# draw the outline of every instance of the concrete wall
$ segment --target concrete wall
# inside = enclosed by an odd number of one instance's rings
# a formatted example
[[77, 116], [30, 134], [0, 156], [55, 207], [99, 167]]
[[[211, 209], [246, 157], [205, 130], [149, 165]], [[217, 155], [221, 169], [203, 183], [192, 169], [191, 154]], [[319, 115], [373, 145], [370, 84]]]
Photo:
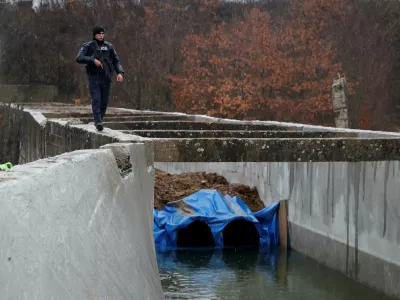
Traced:
[[[150, 143], [150, 140], [139, 136], [130, 135], [111, 130], [107, 128], [102, 132], [98, 132], [93, 125], [83, 124], [72, 117], [70, 120], [48, 119], [39, 111], [26, 108], [22, 111], [13, 110], [23, 117], [8, 119], [9, 124], [2, 128], [0, 119], [0, 136], [3, 134], [14, 136], [14, 132], [7, 129], [14, 126], [22, 131], [15, 138], [16, 147], [18, 151], [15, 156], [19, 158], [12, 161], [13, 164], [22, 164], [72, 151], [83, 149], [96, 149], [108, 143], [121, 142], [143, 142]], [[0, 153], [11, 151], [6, 143], [0, 143]], [[0, 113], [6, 110], [6, 106], [0, 106]], [[58, 108], [55, 106], [54, 111]]]
[[45, 129], [46, 141], [45, 157], [58, 155], [63, 153], [83, 149], [96, 149], [105, 144], [117, 142], [131, 142], [146, 141], [144, 138], [125, 135], [117, 131], [113, 131], [106, 129], [100, 133], [93, 125], [77, 125], [69, 124], [65, 121], [47, 120]]
[[[0, 212], [1, 231], [0, 240], [0, 282], [2, 299], [142, 299], [153, 300], [164, 299], [157, 268], [152, 230], [154, 175], [152, 152], [148, 150], [144, 144], [115, 144], [103, 146], [104, 149], [78, 151], [14, 167], [12, 172], [0, 172], [0, 187], [1, 191]], [[122, 177], [119, 167], [123, 161], [133, 170]]]
[[20, 141], [21, 141], [24, 129], [23, 127], [24, 123], [25, 113], [21, 107], [11, 108], [10, 105], [4, 105], [0, 102], [0, 162], [11, 162], [13, 163], [18, 162], [20, 154]]
[[349, 133], [357, 135], [359, 137], [369, 138], [386, 137], [400, 137], [400, 133], [398, 132], [381, 131], [365, 130], [349, 128], [340, 128], [324, 126], [304, 124], [298, 123], [287, 122], [273, 121], [262, 121], [258, 120], [250, 121], [243, 121], [231, 119], [224, 119], [201, 115], [192, 115], [194, 121], [212, 122], [231, 123], [241, 123], [256, 124], [271, 125], [285, 127], [295, 130], [309, 132], [324, 132]]
[[23, 163], [35, 161], [35, 160], [45, 158], [46, 148], [46, 138], [45, 129], [46, 119], [38, 119], [32, 114], [28, 112], [24, 111], [23, 113], [22, 126], [22, 132], [20, 142], [20, 150], [18, 162], [14, 162], [15, 164], [19, 163]]
[[268, 204], [274, 201], [289, 199], [289, 215], [291, 247], [359, 281], [393, 296], [400, 298], [400, 287], [397, 282], [400, 277], [400, 212], [400, 161], [376, 161], [372, 162], [269, 162], [215, 163], [155, 163], [156, 168], [173, 173], [206, 171], [215, 172], [226, 177], [229, 182], [246, 184], [256, 186], [264, 203]]
[[289, 203], [290, 234], [293, 248], [359, 281], [382, 291], [386, 294], [400, 298], [400, 287], [398, 283], [400, 276], [400, 204], [399, 200], [400, 190], [400, 161], [395, 161], [343, 163], [315, 163], [307, 169], [305, 165], [299, 165], [295, 168], [294, 175], [303, 178], [296, 181], [292, 188]]

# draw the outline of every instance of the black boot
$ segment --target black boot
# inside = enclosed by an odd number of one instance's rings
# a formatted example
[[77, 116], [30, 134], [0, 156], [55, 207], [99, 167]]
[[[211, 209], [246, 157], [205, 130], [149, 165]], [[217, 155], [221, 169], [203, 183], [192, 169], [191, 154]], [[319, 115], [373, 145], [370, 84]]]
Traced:
[[103, 129], [103, 125], [102, 121], [96, 121], [95, 124], [95, 128], [96, 126], [97, 130], [102, 131]]

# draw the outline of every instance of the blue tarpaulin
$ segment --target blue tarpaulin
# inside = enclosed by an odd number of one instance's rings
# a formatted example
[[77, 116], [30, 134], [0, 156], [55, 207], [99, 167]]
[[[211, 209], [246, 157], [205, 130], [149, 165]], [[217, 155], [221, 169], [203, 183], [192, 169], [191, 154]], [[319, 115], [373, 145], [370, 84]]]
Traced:
[[177, 249], [177, 235], [179, 231], [195, 221], [203, 221], [208, 225], [214, 238], [216, 248], [224, 248], [224, 242], [222, 233], [224, 228], [232, 221], [240, 219], [253, 223], [259, 234], [260, 240], [260, 247], [275, 247], [279, 245], [279, 229], [278, 214], [279, 202], [276, 202], [257, 212], [253, 213], [242, 200], [235, 196], [224, 195], [215, 190], [201, 190], [178, 201], [169, 203], [160, 211], [154, 209], [154, 221], [153, 226], [155, 243], [157, 250], [168, 250]]

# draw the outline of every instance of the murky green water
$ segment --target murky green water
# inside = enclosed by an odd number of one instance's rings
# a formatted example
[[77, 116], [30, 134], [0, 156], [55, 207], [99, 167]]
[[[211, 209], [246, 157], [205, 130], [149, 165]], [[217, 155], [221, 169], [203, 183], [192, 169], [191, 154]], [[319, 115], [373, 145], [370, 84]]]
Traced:
[[241, 251], [209, 252], [200, 252], [186, 251], [165, 253], [157, 255], [162, 284], [167, 299], [183, 299], [254, 300], [279, 299], [292, 300], [354, 300], [358, 299], [369, 300], [386, 300], [390, 299], [344, 276], [297, 253], [292, 251], [289, 256], [276, 254], [266, 255], [254, 250]]

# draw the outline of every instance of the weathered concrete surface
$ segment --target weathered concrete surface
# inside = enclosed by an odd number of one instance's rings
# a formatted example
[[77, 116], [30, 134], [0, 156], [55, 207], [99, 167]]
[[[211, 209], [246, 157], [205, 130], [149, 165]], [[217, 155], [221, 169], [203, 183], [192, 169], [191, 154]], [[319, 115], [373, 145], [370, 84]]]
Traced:
[[195, 172], [215, 172], [226, 177], [230, 183], [241, 183], [256, 187], [264, 203], [269, 204], [278, 200], [289, 200], [290, 241], [292, 248], [315, 259], [320, 262], [380, 291], [400, 299], [400, 287], [397, 282], [400, 277], [400, 203], [397, 198], [400, 193], [400, 161], [383, 161], [365, 162], [280, 162], [182, 163], [155, 163], [155, 168], [172, 173]]
[[30, 162], [39, 159], [45, 158], [46, 144], [46, 135], [45, 130], [46, 120], [40, 116], [36, 116], [26, 111], [23, 112], [22, 129], [22, 135], [20, 141], [20, 150], [18, 162], [14, 162], [15, 164], [19, 163]]
[[[177, 120], [175, 121], [182, 120], [190, 120], [190, 116], [185, 116], [163, 115], [134, 115], [122, 116], [118, 116], [112, 115], [114, 116], [105, 116], [103, 120], [106, 122], [122, 122], [120, 121], [127, 122], [148, 121], [164, 121], [168, 120], [170, 121]], [[81, 119], [82, 122], [87, 124], [88, 123], [93, 122], [93, 118], [90, 116], [90, 117]]]
[[400, 298], [400, 287], [398, 283], [400, 276], [400, 204], [399, 200], [400, 188], [400, 161], [383, 161], [377, 162], [343, 163], [322, 163], [314, 164], [307, 170], [305, 166], [299, 165], [293, 169], [294, 177], [299, 179], [293, 182], [289, 204], [289, 219], [291, 223], [291, 242], [293, 247], [315, 259], [387, 294]]
[[321, 138], [344, 137], [358, 137], [352, 133], [318, 132], [311, 132], [289, 131], [254, 131], [236, 130], [232, 131], [228, 130], [120, 130], [124, 133], [137, 135], [149, 138], [172, 138], [176, 139], [183, 138], [251, 138]]
[[160, 162], [266, 162], [325, 161], [364, 161], [389, 160], [400, 160], [400, 139], [360, 139], [343, 138], [311, 139], [222, 139], [213, 138], [205, 139], [154, 139], [155, 161]]
[[[19, 126], [23, 129], [19, 140], [19, 157], [18, 161], [13, 161], [13, 164], [21, 164], [34, 161], [41, 158], [49, 157], [76, 150], [85, 149], [96, 149], [105, 144], [117, 142], [151, 142], [147, 139], [139, 136], [125, 134], [118, 131], [114, 131], [106, 128], [103, 132], [98, 132], [92, 124], [83, 124], [80, 120], [75, 118], [65, 119], [48, 119], [39, 111], [25, 108]], [[75, 112], [71, 109], [70, 115], [86, 114], [85, 109], [79, 112]], [[56, 105], [54, 115], [58, 115]], [[4, 151], [5, 144], [0, 144]], [[123, 110], [122, 114], [126, 113]]]
[[[0, 187], [2, 191], [0, 206], [1, 233], [0, 238], [0, 282], [2, 299], [88, 299], [136, 299], [159, 300], [164, 299], [157, 268], [152, 230], [154, 170], [151, 155], [143, 144], [106, 145], [106, 149], [78, 151], [16, 167], [10, 172], [0, 172]], [[132, 172], [122, 178], [112, 151], [112, 147], [123, 148], [123, 153], [129, 153]]]
[[150, 142], [148, 139], [138, 136], [129, 135], [108, 129], [107, 128], [101, 132], [97, 131], [93, 125], [72, 125], [65, 121], [50, 120], [46, 124], [46, 148], [45, 157], [53, 156], [72, 151], [82, 149], [96, 149], [105, 144], [119, 142]]
[[22, 109], [22, 107], [11, 107], [11, 105], [4, 105], [0, 103], [0, 162], [18, 162], [20, 154], [20, 141], [22, 137], [24, 129], [23, 128], [23, 122], [25, 113]]
[[194, 121], [201, 122], [209, 122], [232, 123], [251, 124], [255, 125], [259, 124], [280, 126], [288, 128], [289, 130], [308, 131], [325, 131], [341, 133], [352, 133], [357, 134], [358, 137], [366, 138], [387, 137], [395, 137], [400, 138], [400, 132], [377, 131], [356, 129], [342, 128], [324, 126], [295, 123], [290, 122], [270, 121], [255, 120], [251, 121], [243, 121], [239, 120], [218, 118], [202, 115], [194, 115]]
[[[352, 129], [329, 127], [296, 123], [273, 121], [262, 121], [258, 120], [250, 121], [244, 121], [212, 117], [203, 115], [191, 115], [175, 112], [153, 111], [142, 111], [131, 109], [110, 107], [107, 111], [107, 115], [118, 115], [122, 116], [143, 115], [158, 115], [181, 116], [185, 116], [197, 122], [214, 123], [244, 124], [255, 125], [272, 125], [289, 130], [304, 131], [316, 131], [344, 133], [348, 133], [355, 134], [359, 137], [400, 137], [400, 132], [392, 132], [376, 131]], [[91, 109], [89, 105], [70, 105], [63, 103], [53, 103], [49, 104], [39, 103], [25, 103], [24, 105], [31, 111], [39, 111], [47, 118], [73, 117], [75, 118], [84, 117], [91, 118]]]
[[[103, 120], [117, 120], [119, 121], [132, 118], [132, 119], [139, 118], [147, 118], [151, 120], [153, 118], [162, 118], [170, 117], [173, 119], [174, 117], [183, 118], [181, 119], [191, 118], [188, 116], [179, 116], [157, 113], [151, 113], [132, 111], [127, 111], [125, 110], [121, 111], [116, 108], [109, 108]], [[49, 119], [67, 119], [72, 118], [86, 120], [84, 119], [89, 119], [93, 122], [91, 110], [84, 109], [80, 111], [76, 111], [71, 108], [71, 111], [67, 110], [57, 111], [49, 111], [42, 114]]]
[[[325, 156], [325, 148], [314, 147], [315, 141], [310, 143], [306, 138], [315, 138], [320, 134], [324, 138], [338, 135], [343, 138], [357, 136], [371, 137], [400, 138], [400, 133], [388, 133], [331, 129], [323, 127], [274, 122], [241, 121], [218, 119], [205, 116], [187, 115], [179, 113], [169, 113], [145, 111], [140, 111], [118, 108], [109, 108], [106, 115], [110, 118], [177, 117], [198, 121], [143, 122], [115, 123], [120, 127], [134, 127], [155, 130], [155, 127], [172, 135], [178, 130], [186, 129], [197, 132], [206, 132], [210, 130], [219, 130], [223, 136], [223, 131], [230, 132], [230, 141], [222, 141], [230, 146], [218, 151], [221, 142], [200, 141], [207, 147], [196, 147], [197, 140], [194, 144], [196, 151], [192, 148], [187, 146], [181, 147], [182, 141], [174, 142], [168, 142], [169, 149], [178, 148], [189, 153], [192, 161], [213, 160], [217, 159], [224, 160], [227, 155], [230, 161], [235, 161], [235, 153], [245, 150], [248, 154], [254, 149], [261, 153], [253, 155], [239, 155], [239, 160], [273, 160], [273, 149], [283, 161], [288, 153], [293, 153], [293, 159], [303, 161], [303, 157], [318, 160], [329, 160], [332, 155], [330, 146]], [[29, 103], [25, 105], [24, 133], [21, 140], [19, 161], [14, 163], [24, 163], [78, 149], [96, 148], [107, 143], [123, 141], [139, 141], [146, 142], [144, 138], [130, 133], [134, 131], [115, 130], [107, 128], [101, 133], [97, 132], [92, 124], [84, 124], [81, 119], [86, 119], [91, 116], [91, 106], [80, 106], [60, 104], [41, 104]], [[267, 151], [261, 148], [266, 145], [260, 140], [261, 150], [249, 139], [249, 143], [237, 142], [238, 138], [244, 131], [246, 136], [270, 135], [265, 138], [280, 137], [290, 137], [297, 134], [302, 138], [304, 143], [316, 149], [303, 149], [306, 145], [300, 146], [306, 153], [314, 150], [311, 156], [303, 153], [294, 153], [293, 149], [287, 148], [284, 139]], [[370, 160], [380, 159], [383, 150], [378, 152], [374, 150], [363, 159]], [[169, 159], [169, 156], [177, 157], [183, 161], [189, 161], [186, 157], [180, 158], [182, 154], [172, 153], [173, 154], [163, 153], [162, 160]], [[334, 159], [352, 159], [353, 150], [350, 154]], [[391, 153], [388, 157], [392, 159], [397, 157]], [[334, 150], [341, 153], [350, 151]], [[190, 145], [192, 141], [184, 141]], [[203, 148], [207, 152], [201, 152]]]
[[224, 123], [220, 123], [218, 122], [212, 123], [189, 121], [141, 121], [137, 122], [129, 121], [127, 122], [104, 122], [104, 126], [116, 130], [125, 130], [150, 129], [169, 130], [173, 129], [190, 130], [254, 130], [286, 130], [290, 129], [282, 126], [260, 124], [250, 125], [252, 124]]

